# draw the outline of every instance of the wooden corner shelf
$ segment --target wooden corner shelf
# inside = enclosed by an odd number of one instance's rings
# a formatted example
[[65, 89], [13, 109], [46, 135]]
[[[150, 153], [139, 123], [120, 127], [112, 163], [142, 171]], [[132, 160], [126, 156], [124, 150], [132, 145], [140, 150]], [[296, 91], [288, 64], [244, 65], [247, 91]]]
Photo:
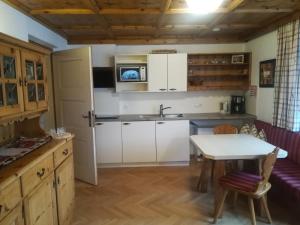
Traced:
[[[188, 55], [188, 91], [213, 90], [247, 90], [250, 84], [251, 64], [251, 53], [247, 53], [225, 53], [203, 54], [192, 54]], [[233, 58], [237, 56], [242, 58], [241, 62], [233, 62]]]

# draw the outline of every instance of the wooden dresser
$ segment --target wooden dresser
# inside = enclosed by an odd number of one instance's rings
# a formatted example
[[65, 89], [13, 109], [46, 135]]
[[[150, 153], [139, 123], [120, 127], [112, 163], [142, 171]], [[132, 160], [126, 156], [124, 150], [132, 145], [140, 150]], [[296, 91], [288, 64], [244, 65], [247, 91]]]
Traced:
[[0, 170], [0, 225], [58, 225], [68, 225], [71, 221], [74, 199], [74, 179], [73, 156], [72, 138], [60, 140], [53, 140], [38, 149]]

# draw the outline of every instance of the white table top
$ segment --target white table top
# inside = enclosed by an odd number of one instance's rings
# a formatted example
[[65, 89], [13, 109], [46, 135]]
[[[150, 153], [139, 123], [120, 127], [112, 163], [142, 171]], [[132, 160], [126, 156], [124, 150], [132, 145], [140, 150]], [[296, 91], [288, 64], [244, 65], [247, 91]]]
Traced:
[[[241, 134], [220, 134], [216, 135], [191, 135], [190, 139], [195, 146], [195, 147], [199, 149], [206, 158], [216, 160], [221, 160], [244, 159], [253, 159], [260, 158], [266, 155], [274, 150], [276, 146], [270, 144], [251, 135]], [[278, 154], [278, 158], [286, 158], [288, 153], [284, 150], [280, 149]]]

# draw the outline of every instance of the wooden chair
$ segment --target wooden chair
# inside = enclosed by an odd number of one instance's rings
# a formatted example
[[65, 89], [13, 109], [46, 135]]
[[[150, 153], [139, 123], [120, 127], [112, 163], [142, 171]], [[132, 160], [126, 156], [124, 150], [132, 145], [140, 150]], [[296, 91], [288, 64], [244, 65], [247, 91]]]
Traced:
[[213, 128], [213, 133], [216, 134], [236, 134], [238, 133], [238, 129], [236, 127], [229, 124], [222, 124], [224, 125], [219, 125]]
[[[211, 165], [211, 179], [213, 179], [214, 173], [214, 166], [215, 168], [214, 161], [204, 159], [202, 168], [201, 169], [201, 174], [200, 174], [197, 186], [198, 191], [200, 188], [200, 186], [202, 186], [201, 189], [202, 192], [206, 192], [207, 190], [208, 175], [206, 175], [207, 171], [209, 165], [206, 164], [210, 163]], [[238, 133], [238, 129], [236, 127], [229, 124], [222, 124], [224, 125], [219, 125], [214, 127], [213, 129], [213, 133], [216, 134], [236, 134]], [[232, 167], [231, 163], [230, 166]]]
[[272, 223], [272, 221], [268, 207], [266, 197], [266, 193], [271, 189], [271, 185], [268, 181], [277, 158], [277, 155], [280, 148], [276, 148], [273, 152], [269, 153], [262, 161], [262, 168], [260, 176], [255, 175], [243, 172], [238, 172], [232, 173], [220, 178], [219, 182], [223, 190], [223, 195], [218, 205], [216, 212], [214, 216], [214, 223], [216, 223], [219, 216], [223, 210], [224, 203], [227, 195], [229, 191], [233, 191], [235, 193], [242, 194], [248, 196], [248, 202], [251, 214], [252, 225], [256, 225], [255, 213], [253, 199], [260, 199], [262, 205], [264, 209], [269, 223]]

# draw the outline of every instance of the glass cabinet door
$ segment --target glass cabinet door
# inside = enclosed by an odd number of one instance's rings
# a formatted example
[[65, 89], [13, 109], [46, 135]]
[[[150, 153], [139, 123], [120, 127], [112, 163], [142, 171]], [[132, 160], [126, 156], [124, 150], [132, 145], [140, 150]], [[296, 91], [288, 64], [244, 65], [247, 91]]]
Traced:
[[46, 84], [45, 65], [45, 60], [43, 56], [35, 53], [23, 51], [25, 52], [22, 52], [23, 74], [25, 88], [24, 92], [25, 100], [25, 110], [33, 110], [47, 108], [47, 88]]
[[23, 111], [23, 97], [21, 83], [21, 79], [20, 56], [18, 50], [8, 46], [0, 44], [0, 117], [11, 114], [21, 112]]

